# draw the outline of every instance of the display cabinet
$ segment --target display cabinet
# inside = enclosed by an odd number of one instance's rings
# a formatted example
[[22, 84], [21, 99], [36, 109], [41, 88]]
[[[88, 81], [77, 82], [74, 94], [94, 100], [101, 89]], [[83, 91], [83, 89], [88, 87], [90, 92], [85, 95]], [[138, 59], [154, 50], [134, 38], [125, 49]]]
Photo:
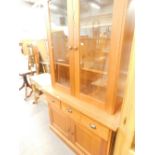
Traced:
[[48, 2], [48, 22], [47, 26], [48, 34], [48, 44], [50, 56], [50, 60], [52, 88], [45, 92], [46, 94], [49, 105], [49, 110], [51, 121], [50, 127], [55, 132], [78, 154], [83, 154], [101, 155], [99, 154], [109, 155], [112, 149], [112, 145], [119, 123], [119, 116], [125, 89], [128, 72], [128, 66], [130, 59], [130, 54], [134, 29], [134, 12], [131, 5], [131, 0], [63, 0], [53, 0]]
[[[124, 45], [125, 25], [126, 20], [125, 13], [126, 13], [129, 1], [125, 0], [103, 0], [99, 1], [81, 0], [66, 0], [62, 1], [54, 0], [49, 2], [49, 22], [50, 26], [48, 40], [50, 40], [49, 46], [51, 46], [51, 74], [53, 85], [55, 88], [75, 96], [80, 99], [95, 105], [110, 113], [114, 113], [121, 105], [126, 78], [128, 65], [130, 54], [130, 42], [132, 41], [132, 37], [129, 38], [128, 43], [128, 50], [124, 49], [123, 44]], [[121, 70], [121, 61], [125, 63], [125, 67]], [[121, 74], [121, 78], [119, 80], [119, 74]], [[132, 36], [132, 32], [130, 32], [130, 36]], [[131, 29], [132, 27], [133, 23], [131, 23]]]

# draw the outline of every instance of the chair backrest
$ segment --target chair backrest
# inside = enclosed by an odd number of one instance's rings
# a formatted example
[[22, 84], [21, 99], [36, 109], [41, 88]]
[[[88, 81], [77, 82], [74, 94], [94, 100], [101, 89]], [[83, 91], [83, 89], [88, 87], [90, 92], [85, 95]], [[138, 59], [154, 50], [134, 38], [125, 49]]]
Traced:
[[34, 58], [34, 61], [36, 69], [36, 73], [39, 74], [40, 72], [40, 56], [38, 48], [36, 46], [32, 46]]
[[24, 54], [23, 47], [23, 43], [21, 42], [20, 41], [19, 45], [21, 49], [21, 53]]
[[37, 47], [37, 46], [31, 44], [29, 45], [28, 46], [29, 50], [28, 57], [28, 67], [31, 71], [34, 67], [36, 72], [38, 75], [40, 72], [40, 60], [39, 51]]

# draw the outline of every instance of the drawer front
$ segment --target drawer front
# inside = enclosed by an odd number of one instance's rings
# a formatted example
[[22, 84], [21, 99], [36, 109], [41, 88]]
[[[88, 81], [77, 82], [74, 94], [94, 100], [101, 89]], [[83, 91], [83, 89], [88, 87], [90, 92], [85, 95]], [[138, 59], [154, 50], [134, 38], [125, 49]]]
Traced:
[[62, 106], [62, 111], [72, 118], [73, 119], [77, 121], [80, 121], [80, 113], [73, 108], [68, 105], [64, 103], [63, 102], [61, 108]]
[[106, 141], [108, 140], [109, 136], [109, 129], [93, 120], [89, 118], [84, 115], [81, 115], [81, 119], [80, 123], [88, 129], [97, 135], [101, 137]]
[[56, 98], [50, 95], [46, 95], [47, 100], [49, 104], [50, 105], [55, 108], [61, 109], [60, 108], [61, 104], [60, 106], [60, 100], [59, 100]]

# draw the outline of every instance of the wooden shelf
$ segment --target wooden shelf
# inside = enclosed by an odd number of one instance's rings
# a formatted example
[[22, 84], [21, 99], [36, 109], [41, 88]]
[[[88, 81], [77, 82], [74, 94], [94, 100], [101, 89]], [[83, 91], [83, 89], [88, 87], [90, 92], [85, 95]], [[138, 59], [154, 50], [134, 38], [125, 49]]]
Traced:
[[65, 63], [61, 63], [63, 62], [59, 63], [61, 62], [55, 62], [56, 65], [65, 66], [65, 67], [69, 67], [69, 64]]
[[97, 80], [91, 83], [91, 84], [96, 86], [99, 87], [106, 87], [107, 85], [107, 79], [103, 78], [101, 78]]
[[93, 92], [90, 94], [89, 94], [93, 99], [94, 97], [96, 101], [101, 102], [101, 100], [105, 102], [105, 92], [103, 91], [99, 91], [99, 90], [95, 92]]
[[99, 90], [96, 86], [96, 89], [92, 90], [86, 90], [88, 91], [84, 90], [81, 90], [81, 94], [88, 96], [90, 97], [88, 98], [94, 99], [99, 102], [100, 102], [104, 101], [105, 103], [105, 90], [102, 89], [104, 88], [99, 88]]
[[107, 75], [107, 72], [102, 71], [95, 69], [83, 67], [83, 68], [80, 69], [83, 70], [96, 73], [100, 74]]
[[69, 87], [69, 79], [68, 81], [66, 80], [62, 80], [64, 81], [61, 80], [56, 82], [58, 82], [58, 83], [66, 87]]

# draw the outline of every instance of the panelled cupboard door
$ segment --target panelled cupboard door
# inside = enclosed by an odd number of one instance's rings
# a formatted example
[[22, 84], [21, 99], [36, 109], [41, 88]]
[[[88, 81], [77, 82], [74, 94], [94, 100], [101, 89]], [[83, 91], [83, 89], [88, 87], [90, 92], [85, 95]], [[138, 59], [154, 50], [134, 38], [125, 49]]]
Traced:
[[107, 142], [105, 141], [101, 138], [95, 135], [87, 129], [86, 128], [76, 124], [75, 127], [75, 137], [74, 142], [76, 146], [80, 149], [87, 155], [107, 155]]
[[73, 40], [73, 36], [72, 29], [73, 31], [72, 19], [73, 19], [71, 15], [72, 15], [72, 0], [53, 0], [49, 2], [50, 20], [50, 31], [52, 51], [49, 51], [53, 53], [53, 58], [50, 60], [53, 61], [54, 59], [54, 75], [51, 75], [55, 77], [52, 79], [56, 80], [53, 82], [55, 87], [60, 88], [58, 89], [64, 90], [68, 92], [71, 92], [72, 83], [71, 85], [72, 79], [73, 79], [71, 74], [72, 66], [72, 52]]
[[70, 121], [69, 123], [69, 118], [63, 113], [59, 110], [55, 108], [54, 108], [51, 106], [48, 107], [50, 108], [49, 111], [51, 123], [52, 127], [53, 126], [62, 133], [65, 137], [69, 138], [69, 125]]

